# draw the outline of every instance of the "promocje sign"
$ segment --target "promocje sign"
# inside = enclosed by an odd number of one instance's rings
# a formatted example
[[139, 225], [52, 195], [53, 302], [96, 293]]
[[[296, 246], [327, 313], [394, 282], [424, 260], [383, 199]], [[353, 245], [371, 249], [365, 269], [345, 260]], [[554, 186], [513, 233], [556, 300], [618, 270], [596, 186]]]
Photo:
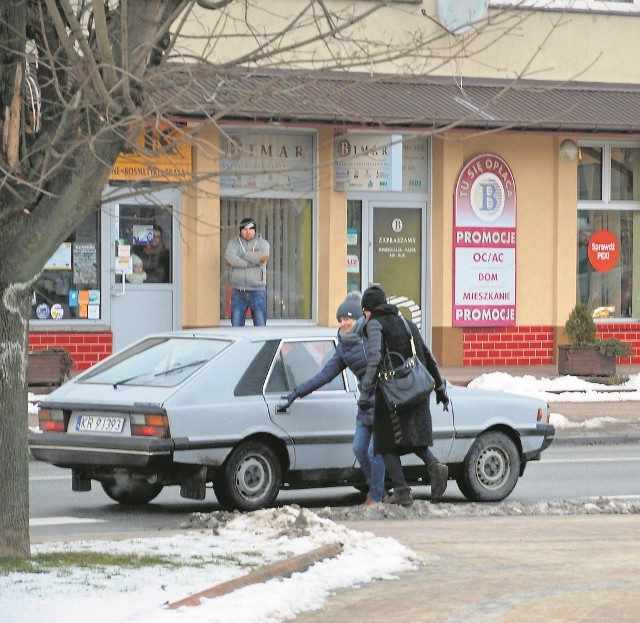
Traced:
[[512, 326], [516, 324], [516, 187], [514, 177], [507, 163], [495, 154], [483, 154], [473, 158], [463, 168], [457, 180], [454, 198], [454, 277], [453, 326]]

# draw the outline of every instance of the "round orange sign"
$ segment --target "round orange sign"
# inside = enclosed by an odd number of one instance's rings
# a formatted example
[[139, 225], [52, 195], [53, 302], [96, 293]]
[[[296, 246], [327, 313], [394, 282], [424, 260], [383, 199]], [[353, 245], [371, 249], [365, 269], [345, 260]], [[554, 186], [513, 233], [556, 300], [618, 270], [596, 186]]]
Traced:
[[613, 268], [617, 263], [619, 255], [620, 246], [617, 237], [609, 230], [602, 229], [593, 233], [589, 240], [588, 247], [588, 254], [589, 260], [593, 268], [599, 272], [607, 272]]

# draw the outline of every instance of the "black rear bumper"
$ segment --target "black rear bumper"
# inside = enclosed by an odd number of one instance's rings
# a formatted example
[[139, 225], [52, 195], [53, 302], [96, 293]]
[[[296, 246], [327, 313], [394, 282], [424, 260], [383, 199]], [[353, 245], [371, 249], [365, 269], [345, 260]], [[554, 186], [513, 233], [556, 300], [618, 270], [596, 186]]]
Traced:
[[34, 458], [61, 467], [75, 468], [94, 467], [158, 469], [172, 464], [174, 445], [173, 440], [141, 437], [125, 437], [116, 439], [99, 435], [70, 435], [66, 433], [40, 433], [30, 432], [28, 436], [29, 448]]

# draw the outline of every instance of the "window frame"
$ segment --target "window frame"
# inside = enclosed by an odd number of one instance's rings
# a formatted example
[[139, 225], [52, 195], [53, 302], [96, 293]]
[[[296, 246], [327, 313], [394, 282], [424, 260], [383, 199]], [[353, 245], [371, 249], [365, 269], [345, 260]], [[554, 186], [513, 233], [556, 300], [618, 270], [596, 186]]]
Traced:
[[[84, 244], [76, 239], [79, 230], [86, 226], [86, 221], [91, 218], [96, 218], [96, 238], [95, 243], [97, 271], [97, 288], [81, 288], [92, 291], [97, 290], [100, 294], [98, 318], [64, 317], [57, 319], [50, 316], [46, 318], [29, 317], [28, 332], [42, 332], [59, 331], [64, 332], [84, 329], [89, 331], [104, 330], [108, 329], [108, 316], [109, 312], [106, 294], [110, 293], [109, 280], [109, 266], [105, 264], [103, 237], [106, 225], [104, 216], [100, 210], [89, 214], [84, 219], [65, 239], [62, 244], [69, 242], [72, 246], [72, 255], [74, 244]], [[42, 272], [38, 279], [42, 278], [46, 270], [44, 266]], [[92, 242], [83, 241], [88, 244], [95, 244]]]
[[[611, 155], [612, 149], [621, 148], [631, 148], [640, 149], [640, 141], [592, 140], [583, 140], [578, 142], [579, 148], [590, 147], [602, 148], [602, 197], [598, 200], [584, 200], [577, 197], [577, 209], [576, 216], [579, 217], [581, 212], [591, 212], [595, 211], [610, 212], [640, 212], [640, 200], [611, 200], [612, 162]], [[595, 323], [620, 323], [640, 320], [640, 316], [634, 316], [628, 317], [620, 317], [594, 318]], [[576, 279], [580, 278], [578, 258], [576, 258]], [[576, 300], [579, 295], [579, 289], [576, 281]], [[640, 266], [640, 257], [638, 261]]]
[[[311, 243], [312, 247], [311, 268], [311, 279], [312, 297], [309, 318], [295, 318], [285, 319], [267, 318], [269, 324], [306, 325], [317, 325], [318, 277], [318, 235], [319, 203], [318, 195], [319, 181], [318, 177], [319, 145], [318, 131], [314, 128], [302, 127], [274, 129], [264, 125], [246, 126], [235, 124], [224, 124], [220, 127], [225, 134], [232, 136], [233, 132], [263, 134], [272, 134], [305, 135], [311, 137], [313, 158], [312, 162], [313, 172], [311, 183], [312, 187], [306, 190], [265, 190], [240, 186], [232, 188], [221, 184], [220, 193], [220, 200], [227, 199], [245, 199], [306, 200], [311, 202]], [[222, 236], [220, 243], [220, 253], [223, 257], [228, 240]], [[221, 317], [220, 326], [230, 326], [232, 320]], [[220, 265], [220, 281], [221, 285], [224, 272], [224, 266]], [[271, 243], [267, 237], [267, 242]]]
[[534, 10], [547, 11], [587, 12], [625, 14], [636, 14], [640, 13], [640, 0], [632, 0], [628, 1], [622, 0], [516, 0], [489, 0], [489, 7], [492, 8]]

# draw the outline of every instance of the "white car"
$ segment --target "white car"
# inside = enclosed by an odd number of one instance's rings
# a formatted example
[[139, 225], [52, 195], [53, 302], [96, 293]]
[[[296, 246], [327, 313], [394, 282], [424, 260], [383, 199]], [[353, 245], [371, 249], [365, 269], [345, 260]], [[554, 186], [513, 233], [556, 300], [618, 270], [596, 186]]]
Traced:
[[[209, 482], [220, 504], [227, 509], [254, 510], [272, 505], [281, 489], [352, 485], [364, 491], [367, 487], [352, 451], [358, 392], [356, 379], [348, 370], [328, 384], [282, 410], [282, 396], [318, 372], [336, 348], [337, 329], [314, 327], [252, 327], [171, 332], [149, 336], [92, 367], [49, 394], [40, 404], [39, 417], [40, 431], [28, 434], [32, 457], [71, 470], [73, 491], [89, 491], [93, 480], [99, 481], [109, 497], [123, 504], [144, 504], [155, 498], [165, 486], [179, 485], [182, 497], [204, 499]], [[535, 398], [447, 385], [452, 408], [447, 412], [431, 398], [435, 455], [449, 466], [449, 473], [467, 498], [474, 501], [498, 501], [509, 495], [530, 460], [537, 460], [555, 435], [547, 403]], [[402, 459], [409, 484], [429, 484], [423, 463], [409, 455]]]

